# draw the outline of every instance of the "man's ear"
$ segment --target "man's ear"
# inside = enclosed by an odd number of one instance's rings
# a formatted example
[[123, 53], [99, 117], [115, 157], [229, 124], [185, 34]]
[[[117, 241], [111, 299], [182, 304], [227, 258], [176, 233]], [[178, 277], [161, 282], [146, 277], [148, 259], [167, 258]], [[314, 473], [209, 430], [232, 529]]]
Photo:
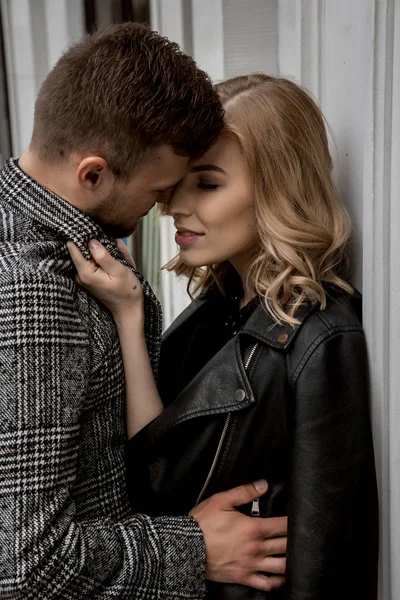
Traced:
[[89, 156], [82, 159], [79, 163], [76, 171], [76, 175], [79, 185], [88, 191], [92, 191], [110, 183], [114, 179], [106, 161], [104, 158], [97, 156]]

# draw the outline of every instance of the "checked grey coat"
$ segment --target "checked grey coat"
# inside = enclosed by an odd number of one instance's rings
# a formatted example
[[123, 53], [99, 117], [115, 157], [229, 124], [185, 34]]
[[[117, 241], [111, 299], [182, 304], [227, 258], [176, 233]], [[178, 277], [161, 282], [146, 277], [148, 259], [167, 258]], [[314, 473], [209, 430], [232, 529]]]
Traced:
[[[83, 252], [90, 237], [99, 239], [113, 255], [123, 261], [116, 244], [88, 217], [31, 179], [19, 169], [17, 161], [9, 160], [0, 175], [0, 587], [0, 598], [41, 600], [98, 598], [107, 599], [196, 599], [204, 596], [205, 551], [202, 535], [194, 519], [185, 516], [153, 518], [131, 514], [128, 505], [125, 477], [124, 374], [117, 333], [109, 312], [73, 282], [74, 270], [64, 243], [71, 238]], [[159, 354], [161, 329], [160, 306], [148, 285], [144, 282], [147, 327], [146, 335], [153, 366], [156, 370]]]

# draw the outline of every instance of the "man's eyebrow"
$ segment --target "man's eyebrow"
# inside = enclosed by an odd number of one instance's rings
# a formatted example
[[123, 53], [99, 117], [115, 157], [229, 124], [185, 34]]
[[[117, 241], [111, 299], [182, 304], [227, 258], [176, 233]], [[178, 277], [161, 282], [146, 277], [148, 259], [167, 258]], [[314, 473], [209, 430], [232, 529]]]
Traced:
[[216, 165], [210, 164], [205, 164], [203, 165], [198, 165], [191, 168], [190, 172], [192, 173], [196, 173], [206, 171], [213, 171], [220, 172], [226, 174], [226, 171], [225, 171], [220, 167]]

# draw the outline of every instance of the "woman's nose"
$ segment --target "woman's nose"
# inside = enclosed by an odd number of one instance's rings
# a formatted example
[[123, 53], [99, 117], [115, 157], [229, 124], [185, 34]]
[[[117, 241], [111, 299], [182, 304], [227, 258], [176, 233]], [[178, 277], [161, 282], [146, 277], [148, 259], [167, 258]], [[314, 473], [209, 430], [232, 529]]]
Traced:
[[174, 219], [179, 213], [185, 216], [189, 216], [193, 212], [192, 207], [192, 203], [190, 198], [190, 194], [186, 191], [186, 193], [180, 186], [174, 193], [167, 207], [167, 211]]

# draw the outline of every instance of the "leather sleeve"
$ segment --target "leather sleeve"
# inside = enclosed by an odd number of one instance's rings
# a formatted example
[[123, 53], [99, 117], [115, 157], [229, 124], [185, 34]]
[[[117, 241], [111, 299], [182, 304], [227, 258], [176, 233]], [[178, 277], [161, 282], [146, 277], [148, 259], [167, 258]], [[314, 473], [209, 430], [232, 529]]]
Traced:
[[293, 435], [291, 443], [291, 462], [288, 507], [288, 538], [286, 600], [376, 600], [378, 531], [377, 518], [377, 493], [372, 439], [369, 414], [369, 392], [367, 358], [364, 336], [361, 330], [330, 332], [328, 338], [314, 343], [300, 362], [290, 382], [293, 393]]

